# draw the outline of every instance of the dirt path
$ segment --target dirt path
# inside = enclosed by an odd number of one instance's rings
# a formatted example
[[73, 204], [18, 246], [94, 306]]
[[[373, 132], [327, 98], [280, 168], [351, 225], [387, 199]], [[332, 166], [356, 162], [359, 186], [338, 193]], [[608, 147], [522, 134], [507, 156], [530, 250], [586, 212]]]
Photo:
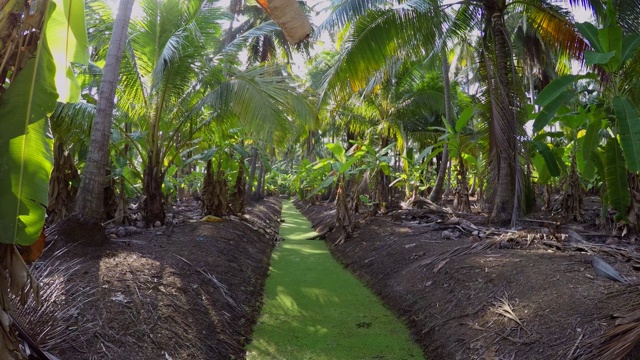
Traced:
[[375, 296], [333, 259], [323, 242], [307, 240], [314, 233], [308, 221], [287, 201], [283, 205], [283, 217], [285, 221], [280, 228], [284, 240], [274, 254], [269, 277], [267, 281], [263, 311], [254, 331], [253, 341], [248, 350], [248, 360], [275, 359], [308, 360], [377, 359], [402, 360], [423, 358], [420, 349], [411, 341], [407, 329], [380, 302]]
[[[276, 199], [267, 199], [249, 207], [246, 219], [229, 218], [215, 224], [199, 221], [199, 204], [189, 204], [173, 209], [173, 215], [183, 218], [184, 225], [172, 227], [147, 229], [145, 234], [114, 240], [104, 247], [92, 248], [77, 246], [58, 256], [56, 260], [59, 264], [75, 263], [78, 268], [64, 279], [60, 295], [55, 302], [64, 310], [58, 314], [64, 318], [58, 322], [80, 331], [62, 330], [68, 335], [51, 351], [62, 359], [68, 360], [93, 359], [135, 360], [182, 359], [222, 360], [245, 358], [244, 346], [251, 335], [251, 329], [259, 313], [264, 283], [268, 272], [270, 254], [275, 242], [267, 230], [277, 235], [280, 202]], [[74, 294], [80, 294], [77, 300], [73, 300]]]
[[[616, 320], [613, 315], [624, 316], [630, 307], [637, 306], [637, 285], [625, 285], [596, 276], [591, 264], [593, 254], [559, 250], [545, 246], [527, 245], [526, 236], [521, 245], [505, 241], [506, 248], [490, 248], [482, 251], [450, 253], [456, 249], [464, 249], [473, 244], [467, 235], [454, 239], [446, 238], [431, 214], [423, 219], [407, 219], [390, 216], [362, 217], [354, 237], [343, 244], [332, 248], [333, 255], [378, 294], [388, 307], [407, 322], [427, 358], [440, 359], [584, 359], [593, 354], [594, 343], [587, 341], [612, 326]], [[303, 212], [318, 229], [329, 229], [335, 222], [335, 210], [328, 205], [301, 205]], [[598, 254], [635, 284], [639, 277], [630, 264], [602, 254]], [[339, 231], [327, 234], [326, 243], [333, 244], [340, 236]], [[640, 359], [637, 351], [631, 359]]]

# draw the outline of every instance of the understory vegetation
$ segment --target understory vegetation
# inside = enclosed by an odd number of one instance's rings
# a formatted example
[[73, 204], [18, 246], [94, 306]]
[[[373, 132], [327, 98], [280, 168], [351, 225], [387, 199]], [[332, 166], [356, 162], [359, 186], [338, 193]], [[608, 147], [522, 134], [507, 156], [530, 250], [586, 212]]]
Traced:
[[[278, 19], [277, 1], [231, 0], [229, 6], [206, 0], [120, 0], [117, 12], [107, 0], [4, 1], [0, 6], [0, 236], [1, 302], [0, 358], [24, 358], [8, 320], [9, 292], [20, 298], [39, 291], [22, 261], [35, 261], [45, 244], [44, 228], [70, 244], [83, 240], [96, 246], [107, 240], [104, 223], [145, 228], [172, 224], [166, 207], [190, 199], [200, 200], [202, 216], [243, 215], [248, 200], [280, 195], [296, 196], [309, 202], [334, 201], [341, 243], [348, 241], [355, 231], [355, 214], [364, 212], [371, 216], [399, 207], [449, 206], [457, 213], [484, 213], [492, 223], [514, 227], [528, 214], [539, 209], [551, 209], [558, 219], [582, 222], [585, 195], [599, 197], [601, 205], [598, 227], [615, 235], [640, 233], [640, 51], [640, 2], [636, 0], [465, 0], [456, 2], [437, 0], [335, 0], [317, 4], [303, 1], [287, 4], [306, 30], [309, 18], [315, 21], [312, 32], [296, 37], [286, 21]], [[576, 21], [577, 12], [588, 14], [588, 21]]]

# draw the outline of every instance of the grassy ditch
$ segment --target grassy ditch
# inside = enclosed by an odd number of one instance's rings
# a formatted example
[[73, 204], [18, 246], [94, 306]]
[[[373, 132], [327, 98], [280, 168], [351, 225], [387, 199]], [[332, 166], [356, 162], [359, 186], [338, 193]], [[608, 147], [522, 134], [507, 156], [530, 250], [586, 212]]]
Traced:
[[323, 242], [306, 240], [315, 234], [306, 218], [288, 201], [283, 203], [282, 217], [286, 220], [281, 225], [280, 233], [285, 240], [274, 253], [266, 285], [264, 305], [260, 319], [254, 329], [253, 341], [248, 347], [247, 358], [251, 360], [263, 359], [312, 360], [389, 359], [397, 360], [410, 359], [423, 359], [421, 349], [411, 341], [408, 330], [376, 297], [345, 269], [333, 259]]

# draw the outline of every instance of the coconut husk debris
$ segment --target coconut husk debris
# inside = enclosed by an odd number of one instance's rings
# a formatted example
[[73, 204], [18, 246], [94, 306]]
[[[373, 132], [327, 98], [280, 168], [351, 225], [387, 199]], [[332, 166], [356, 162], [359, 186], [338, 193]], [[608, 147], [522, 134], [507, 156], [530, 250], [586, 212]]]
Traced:
[[298, 2], [295, 0], [257, 0], [257, 2], [272, 18], [282, 29], [288, 41], [293, 44], [297, 44], [308, 37], [311, 31], [311, 26], [309, 21]]

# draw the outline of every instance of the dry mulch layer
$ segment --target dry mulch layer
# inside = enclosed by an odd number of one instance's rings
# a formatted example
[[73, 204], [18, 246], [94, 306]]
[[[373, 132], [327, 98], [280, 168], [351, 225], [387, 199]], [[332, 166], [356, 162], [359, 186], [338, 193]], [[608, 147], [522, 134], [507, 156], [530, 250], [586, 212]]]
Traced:
[[[64, 360], [84, 359], [239, 359], [245, 357], [244, 346], [251, 336], [251, 329], [259, 314], [264, 283], [268, 273], [270, 255], [276, 241], [281, 205], [280, 200], [271, 198], [249, 206], [244, 218], [231, 217], [214, 223], [200, 221], [198, 204], [194, 202], [170, 209], [170, 218], [180, 219], [181, 224], [148, 229], [141, 234], [113, 240], [103, 247], [88, 247], [78, 244], [54, 256], [56, 264], [73, 264], [74, 268], [67, 272], [54, 307], [72, 309], [64, 312], [66, 327], [64, 331], [65, 341], [55, 346], [52, 352]], [[61, 276], [54, 271], [44, 282], [54, 277]]]
[[[399, 210], [376, 216], [358, 215], [356, 235], [343, 244], [333, 246], [341, 235], [341, 230], [335, 230], [335, 211], [333, 206], [322, 203], [313, 205], [298, 202], [297, 206], [310, 220], [331, 248], [334, 257], [369, 286], [409, 327], [415, 340], [429, 359], [600, 359], [603, 354], [595, 352], [604, 339], [617, 340], [613, 337], [597, 337], [614, 327], [615, 322], [631, 324], [630, 328], [640, 332], [639, 312], [632, 313], [633, 308], [638, 309], [638, 274], [634, 269], [640, 262], [633, 239], [607, 236], [605, 230], [596, 229], [590, 220], [564, 225], [545, 220], [532, 220], [516, 230], [491, 228], [479, 215], [454, 214], [435, 210]], [[606, 261], [627, 278], [628, 283], [623, 284], [597, 275], [592, 264], [594, 256]], [[638, 351], [628, 358], [639, 359]]]

